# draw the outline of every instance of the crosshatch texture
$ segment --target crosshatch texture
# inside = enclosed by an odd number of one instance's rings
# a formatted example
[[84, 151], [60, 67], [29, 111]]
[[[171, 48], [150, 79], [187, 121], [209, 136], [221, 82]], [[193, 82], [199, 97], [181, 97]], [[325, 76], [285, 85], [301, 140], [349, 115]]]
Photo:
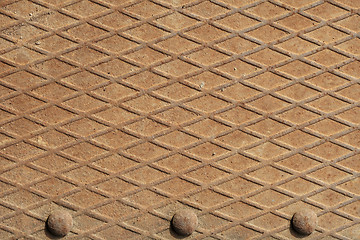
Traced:
[[308, 208], [317, 213], [319, 222], [315, 232], [305, 239], [360, 239], [360, 161], [359, 157], [360, 43], [360, 1], [354, 0], [133, 0], [1, 0], [0, 8], [0, 239], [47, 239], [43, 223], [52, 211], [64, 209], [72, 214], [75, 226], [65, 239], [173, 239], [168, 223], [177, 209], [192, 209], [199, 217], [199, 228], [189, 239], [297, 239], [289, 228], [291, 216], [299, 209]]

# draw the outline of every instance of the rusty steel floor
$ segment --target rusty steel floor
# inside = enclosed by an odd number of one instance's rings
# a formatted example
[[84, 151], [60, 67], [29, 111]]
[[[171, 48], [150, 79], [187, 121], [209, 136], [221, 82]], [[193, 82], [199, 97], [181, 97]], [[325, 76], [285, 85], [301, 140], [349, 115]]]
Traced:
[[65, 239], [175, 239], [168, 226], [175, 211], [185, 208], [195, 211], [199, 219], [199, 226], [190, 239], [300, 239], [289, 227], [292, 215], [300, 209], [309, 208], [318, 214], [318, 226], [315, 232], [305, 239], [360, 239], [360, 111], [359, 107], [360, 93], [360, 29], [360, 0], [148, 0], [0, 0], [0, 239], [51, 239], [44, 229], [44, 221], [53, 210], [64, 209], [72, 214], [74, 221], [73, 229]]

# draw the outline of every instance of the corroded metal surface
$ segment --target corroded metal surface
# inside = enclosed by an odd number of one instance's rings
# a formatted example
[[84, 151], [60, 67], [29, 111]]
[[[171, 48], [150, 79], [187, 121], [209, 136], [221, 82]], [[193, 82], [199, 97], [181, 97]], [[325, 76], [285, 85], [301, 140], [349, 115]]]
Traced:
[[259, 0], [153, 0], [149, 1], [133, 0], [1, 0], [0, 6], [0, 239], [46, 239], [50, 237], [44, 230], [46, 219], [51, 212], [58, 210], [68, 211], [73, 216], [73, 229], [65, 239], [174, 239], [168, 227], [173, 214], [180, 209], [191, 209], [198, 215], [199, 226], [190, 239], [297, 239], [289, 227], [292, 215], [300, 209], [309, 208], [318, 214], [318, 227], [307, 239], [360, 239], [360, 183], [359, 132], [360, 68], [359, 55], [360, 1], [356, 0]]

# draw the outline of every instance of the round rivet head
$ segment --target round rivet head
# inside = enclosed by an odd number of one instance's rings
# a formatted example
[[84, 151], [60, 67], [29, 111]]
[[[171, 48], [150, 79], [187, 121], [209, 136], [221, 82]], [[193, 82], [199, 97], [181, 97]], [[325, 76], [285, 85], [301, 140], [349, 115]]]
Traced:
[[51, 213], [48, 218], [46, 223], [48, 231], [52, 234], [59, 237], [63, 237], [67, 235], [70, 231], [73, 225], [73, 221], [72, 217], [68, 212], [62, 211], [54, 211], [56, 212]]
[[184, 236], [188, 236], [192, 234], [195, 230], [198, 224], [198, 219], [195, 213], [190, 210], [181, 210], [177, 212], [176, 212], [173, 217], [171, 223], [172, 229], [179, 235]]
[[294, 214], [292, 220], [292, 226], [294, 230], [300, 234], [305, 235], [310, 235], [315, 229], [317, 225], [317, 217], [316, 213], [310, 210], [306, 209], [304, 209]]

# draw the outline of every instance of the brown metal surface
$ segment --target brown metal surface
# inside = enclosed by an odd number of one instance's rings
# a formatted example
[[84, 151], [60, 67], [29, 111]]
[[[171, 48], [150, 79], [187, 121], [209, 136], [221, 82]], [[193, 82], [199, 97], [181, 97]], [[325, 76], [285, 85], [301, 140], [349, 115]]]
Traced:
[[359, 156], [360, 140], [359, 79], [360, 75], [359, 0], [210, 0], [84, 0], [4, 0], [0, 5], [0, 239], [50, 239], [44, 229], [46, 217], [55, 210], [66, 210], [73, 216], [73, 229], [66, 239], [173, 239], [168, 225], [174, 213], [182, 208], [195, 210], [200, 225], [190, 239], [298, 239], [289, 228], [291, 216], [300, 209], [309, 208], [318, 214], [318, 226], [315, 232], [305, 239], [360, 239], [360, 160]]

